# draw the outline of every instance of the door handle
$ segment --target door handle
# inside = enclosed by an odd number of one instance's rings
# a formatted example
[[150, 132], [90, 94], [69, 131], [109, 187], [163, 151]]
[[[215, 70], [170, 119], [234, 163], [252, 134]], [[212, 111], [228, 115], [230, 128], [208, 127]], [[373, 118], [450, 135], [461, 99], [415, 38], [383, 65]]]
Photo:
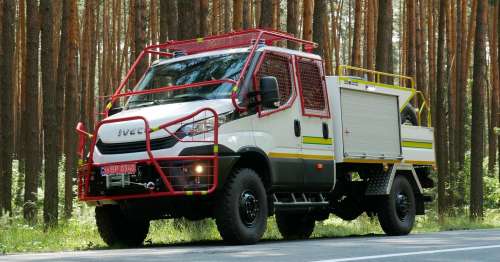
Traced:
[[301, 128], [300, 121], [296, 119], [295, 121], [294, 119], [294, 132], [296, 137], [300, 137], [301, 135]]
[[324, 139], [328, 139], [329, 137], [329, 131], [327, 123], [324, 123], [323, 121], [322, 125], [323, 137]]

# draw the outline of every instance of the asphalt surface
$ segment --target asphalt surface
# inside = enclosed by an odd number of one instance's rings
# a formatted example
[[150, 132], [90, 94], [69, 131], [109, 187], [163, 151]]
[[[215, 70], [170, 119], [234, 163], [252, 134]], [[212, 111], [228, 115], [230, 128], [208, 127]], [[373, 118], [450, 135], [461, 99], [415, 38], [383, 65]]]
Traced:
[[154, 246], [136, 249], [95, 250], [87, 251], [27, 254], [0, 256], [0, 261], [103, 261], [107, 262], [116, 261], [122, 262], [135, 261], [145, 262], [150, 261], [215, 261], [219, 262], [230, 261], [284, 261], [288, 262], [299, 261], [331, 262], [350, 261], [491, 261], [500, 261], [500, 229], [490, 230], [454, 231], [423, 234], [416, 234], [400, 237], [390, 237], [381, 235], [373, 236], [362, 236], [335, 238], [313, 239], [302, 241], [264, 241], [255, 245], [245, 246], [228, 246], [218, 241], [177, 245]]

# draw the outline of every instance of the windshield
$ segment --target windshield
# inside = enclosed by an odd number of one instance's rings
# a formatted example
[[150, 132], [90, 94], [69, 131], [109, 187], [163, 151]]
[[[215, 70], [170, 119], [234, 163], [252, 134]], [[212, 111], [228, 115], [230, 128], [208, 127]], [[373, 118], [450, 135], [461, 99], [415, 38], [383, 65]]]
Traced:
[[[247, 57], [248, 53], [233, 53], [194, 58], [171, 63], [163, 64], [151, 67], [138, 83], [134, 91], [146, 90], [150, 90], [163, 87], [182, 85], [212, 80], [217, 80], [228, 79], [237, 80]], [[232, 87], [231, 83], [220, 84], [203, 86], [150, 94], [135, 95], [130, 97], [127, 104], [127, 108], [134, 108], [152, 105], [167, 104], [200, 100], [230, 98]]]

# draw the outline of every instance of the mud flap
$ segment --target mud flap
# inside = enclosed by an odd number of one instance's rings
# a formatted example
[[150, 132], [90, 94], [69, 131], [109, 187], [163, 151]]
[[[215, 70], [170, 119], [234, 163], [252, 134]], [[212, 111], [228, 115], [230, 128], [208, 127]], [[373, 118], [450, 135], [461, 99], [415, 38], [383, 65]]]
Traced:
[[419, 180], [413, 167], [411, 164], [397, 163], [389, 168], [385, 173], [377, 174], [370, 177], [365, 194], [367, 196], [376, 196], [389, 195], [393, 181], [396, 173], [407, 175], [409, 176], [409, 181], [411, 182], [416, 194], [423, 194], [423, 190]]

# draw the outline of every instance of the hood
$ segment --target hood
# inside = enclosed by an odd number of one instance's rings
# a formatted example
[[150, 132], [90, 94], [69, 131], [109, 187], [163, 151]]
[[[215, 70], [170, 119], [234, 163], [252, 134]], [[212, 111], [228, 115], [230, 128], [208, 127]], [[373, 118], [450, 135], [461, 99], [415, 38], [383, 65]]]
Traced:
[[[109, 117], [106, 119], [116, 119], [137, 116], [144, 117], [148, 122], [150, 128], [156, 127], [160, 125], [188, 115], [202, 108], [212, 108], [219, 114], [225, 113], [234, 110], [231, 99], [216, 99], [214, 100], [204, 100], [170, 104], [151, 106], [126, 110]], [[102, 125], [98, 133], [98, 138], [107, 143], [115, 143], [139, 141], [145, 140], [144, 127], [144, 122], [140, 120], [119, 122]], [[160, 130], [151, 134], [151, 139], [169, 136], [165, 130]], [[203, 112], [194, 117], [194, 120], [203, 119], [212, 116], [210, 112]], [[174, 132], [182, 125], [179, 123], [168, 128], [170, 132]], [[187, 121], [184, 124], [191, 122]]]

